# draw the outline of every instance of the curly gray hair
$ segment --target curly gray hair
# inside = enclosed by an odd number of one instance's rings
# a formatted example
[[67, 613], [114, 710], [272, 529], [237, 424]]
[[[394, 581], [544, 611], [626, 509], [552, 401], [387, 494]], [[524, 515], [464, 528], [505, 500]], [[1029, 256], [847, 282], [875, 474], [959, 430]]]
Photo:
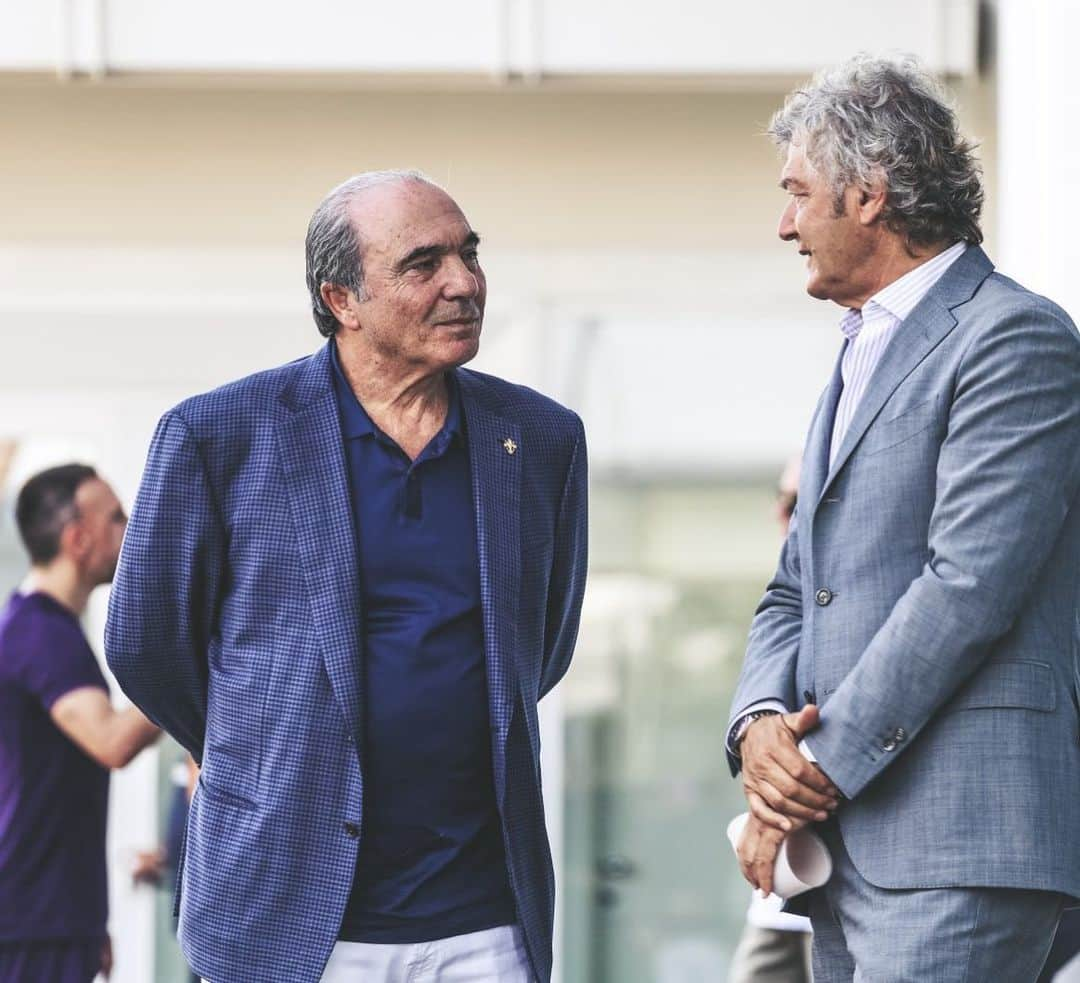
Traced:
[[380, 184], [415, 181], [437, 187], [436, 183], [418, 170], [384, 170], [366, 172], [353, 176], [329, 192], [316, 209], [310, 221], [306, 238], [306, 281], [310, 296], [313, 316], [320, 333], [327, 338], [337, 332], [338, 322], [321, 296], [321, 287], [325, 282], [350, 289], [360, 300], [364, 299], [364, 290], [360, 230], [356, 228], [349, 214], [350, 205], [363, 191]]
[[908, 246], [925, 246], [962, 240], [975, 245], [983, 240], [979, 219], [983, 202], [980, 165], [974, 153], [976, 146], [961, 135], [955, 114], [938, 83], [912, 58], [889, 59], [862, 54], [839, 66], [819, 72], [808, 86], [791, 92], [770, 122], [768, 133], [782, 150], [794, 143], [803, 145], [808, 161], [830, 182], [838, 215], [843, 213], [843, 190], [852, 185], [872, 190], [884, 179], [887, 194], [884, 220], [892, 231], [905, 236]]

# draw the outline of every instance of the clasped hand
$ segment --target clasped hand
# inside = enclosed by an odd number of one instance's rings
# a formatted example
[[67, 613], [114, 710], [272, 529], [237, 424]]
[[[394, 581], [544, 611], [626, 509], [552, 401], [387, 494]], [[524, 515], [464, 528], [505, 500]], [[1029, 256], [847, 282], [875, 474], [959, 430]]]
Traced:
[[817, 765], [806, 759], [798, 749], [798, 742], [819, 724], [819, 710], [811, 703], [797, 713], [761, 717], [749, 726], [740, 745], [744, 791], [749, 805], [750, 815], [738, 848], [738, 857], [744, 877], [756, 888], [771, 894], [775, 861], [781, 845], [788, 834], [814, 821], [824, 821], [838, 805], [839, 791]]

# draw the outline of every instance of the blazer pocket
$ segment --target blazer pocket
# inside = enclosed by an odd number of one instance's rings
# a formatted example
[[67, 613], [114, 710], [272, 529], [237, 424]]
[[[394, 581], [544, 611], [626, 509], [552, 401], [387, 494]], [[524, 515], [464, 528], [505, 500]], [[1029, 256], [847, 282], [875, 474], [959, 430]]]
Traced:
[[205, 754], [203, 767], [199, 774], [198, 785], [209, 801], [250, 811], [256, 810], [258, 805], [241, 789], [246, 789], [245, 770], [242, 763], [223, 751], [208, 747]]
[[864, 456], [870, 456], [890, 449], [916, 436], [934, 425], [938, 415], [938, 397], [934, 396], [896, 415], [884, 419], [880, 418], [870, 425], [859, 450]]
[[1056, 707], [1056, 691], [1053, 671], [1048, 664], [1035, 661], [1009, 661], [989, 664], [983, 667], [944, 708], [944, 712], [984, 708], [1017, 708], [1051, 713]]

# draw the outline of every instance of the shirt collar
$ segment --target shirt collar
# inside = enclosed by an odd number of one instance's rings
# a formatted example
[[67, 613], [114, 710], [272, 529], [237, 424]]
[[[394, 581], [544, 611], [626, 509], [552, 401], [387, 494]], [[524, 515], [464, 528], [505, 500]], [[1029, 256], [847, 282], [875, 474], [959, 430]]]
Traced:
[[[335, 392], [339, 408], [343, 437], [347, 439], [380, 434], [379, 430], [357, 398], [346, 378], [338, 357], [336, 340], [331, 338], [329, 343]], [[459, 390], [455, 372], [451, 370], [445, 373], [449, 400], [447, 416], [440, 433], [448, 437], [461, 436], [463, 432]]]
[[883, 311], [897, 320], [903, 322], [947, 270], [967, 249], [967, 242], [959, 241], [880, 290], [867, 301], [862, 310], [850, 309], [843, 316], [840, 323], [841, 331], [848, 340], [853, 340], [862, 328], [864, 315], [869, 316], [877, 310]]
[[863, 325], [863, 317], [861, 309], [852, 309], [846, 311], [840, 322], [840, 329], [845, 338], [849, 341], [853, 341], [860, 331]]

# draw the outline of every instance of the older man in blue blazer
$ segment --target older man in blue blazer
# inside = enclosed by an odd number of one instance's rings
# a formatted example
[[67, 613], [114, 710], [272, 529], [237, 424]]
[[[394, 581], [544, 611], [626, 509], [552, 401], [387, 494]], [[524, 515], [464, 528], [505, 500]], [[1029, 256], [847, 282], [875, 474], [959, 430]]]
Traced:
[[582, 425], [576, 415], [529, 389], [459, 367], [477, 353], [486, 292], [476, 234], [450, 196], [416, 172], [379, 172], [356, 176], [330, 193], [314, 214], [307, 237], [307, 277], [316, 323], [329, 342], [315, 355], [191, 398], [165, 415], [154, 437], [111, 599], [105, 646], [110, 666], [133, 701], [177, 738], [203, 765], [189, 819], [178, 893], [181, 944], [192, 967], [212, 983], [387, 981], [547, 981], [551, 974], [554, 882], [541, 798], [537, 702], [566, 672], [576, 638], [586, 567], [586, 453]]
[[753, 885], [770, 890], [776, 850], [788, 831], [814, 822], [834, 857], [831, 881], [806, 899], [814, 930], [814, 981], [942, 983], [992, 979], [1020, 983], [1037, 977], [1066, 898], [1080, 896], [1080, 619], [1080, 336], [1063, 310], [996, 272], [979, 245], [982, 195], [976, 161], [936, 86], [915, 63], [861, 57], [824, 74], [789, 97], [770, 129], [786, 156], [780, 183], [790, 197], [778, 231], [806, 257], [808, 293], [843, 306], [843, 351], [811, 422], [795, 517], [776, 573], [756, 614], [727, 732], [732, 765], [741, 770], [752, 816], [739, 850], [744, 872]]

